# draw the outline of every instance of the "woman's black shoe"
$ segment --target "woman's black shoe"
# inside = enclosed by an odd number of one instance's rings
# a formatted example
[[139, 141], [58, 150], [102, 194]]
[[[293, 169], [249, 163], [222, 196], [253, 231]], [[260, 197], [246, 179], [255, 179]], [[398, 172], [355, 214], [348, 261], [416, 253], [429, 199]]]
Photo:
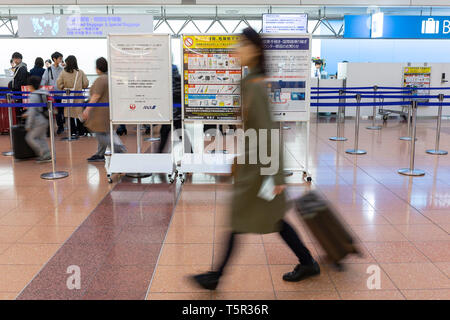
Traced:
[[319, 275], [320, 273], [320, 268], [317, 262], [315, 261], [314, 260], [312, 265], [302, 265], [300, 264], [295, 267], [294, 270], [283, 275], [283, 280], [286, 281], [293, 282], [297, 282], [312, 276]]
[[219, 282], [220, 276], [218, 272], [214, 272], [210, 271], [210, 272], [193, 276], [191, 276], [191, 279], [197, 284], [203, 288], [209, 290], [215, 290]]

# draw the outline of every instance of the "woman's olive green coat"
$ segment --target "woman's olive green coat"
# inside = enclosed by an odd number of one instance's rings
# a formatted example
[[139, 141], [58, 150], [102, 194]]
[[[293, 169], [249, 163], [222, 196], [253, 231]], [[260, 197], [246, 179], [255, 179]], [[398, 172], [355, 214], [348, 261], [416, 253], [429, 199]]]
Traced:
[[[263, 181], [267, 176], [261, 175], [260, 169], [270, 165], [262, 165], [258, 156], [257, 164], [249, 164], [248, 158], [249, 152], [249, 148], [248, 143], [245, 143], [245, 151], [246, 159], [245, 164], [236, 164], [234, 172], [234, 186], [232, 199], [231, 218], [231, 227], [233, 232], [242, 233], [256, 233], [260, 234], [271, 233], [280, 231], [280, 221], [284, 217], [286, 209], [286, 201], [284, 192], [277, 196], [270, 202], [257, 196]], [[279, 129], [279, 126], [272, 121], [269, 102], [263, 80], [263, 75], [256, 70], [251, 72], [248, 76], [243, 79], [241, 83], [243, 104], [244, 130], [253, 129], [257, 132], [261, 129], [267, 129], [267, 136], [270, 137], [270, 129]], [[279, 147], [278, 169], [277, 173], [273, 175], [274, 179], [275, 185], [284, 185], [283, 168], [283, 157]], [[270, 150], [270, 140], [267, 139], [268, 146], [266, 150]]]

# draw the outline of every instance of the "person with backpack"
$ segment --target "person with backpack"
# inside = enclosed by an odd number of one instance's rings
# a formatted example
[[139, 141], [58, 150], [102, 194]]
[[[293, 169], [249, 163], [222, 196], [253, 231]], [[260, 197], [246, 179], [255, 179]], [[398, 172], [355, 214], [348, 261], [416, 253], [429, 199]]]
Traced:
[[[25, 139], [28, 144], [39, 157], [37, 161], [39, 163], [47, 162], [51, 161], [51, 154], [46, 139], [46, 134], [49, 124], [49, 119], [47, 107], [28, 107], [26, 113], [26, 119], [25, 128], [27, 132]], [[28, 79], [28, 91], [30, 92], [29, 99], [29, 103], [46, 103], [48, 92], [42, 89], [39, 89], [41, 80], [38, 76], [30, 76]]]
[[[62, 65], [63, 59], [63, 55], [58, 52], [54, 52], [51, 56], [53, 63], [43, 74], [41, 82], [41, 86], [52, 86], [57, 91], [57, 80], [64, 69]], [[64, 130], [64, 107], [58, 107], [57, 110], [56, 121], [58, 127], [57, 134], [61, 134]], [[55, 103], [60, 103], [62, 99], [55, 99]]]
[[[62, 90], [70, 89], [72, 91], [81, 91], [82, 89], [86, 89], [89, 85], [89, 81], [86, 75], [82, 70], [78, 68], [77, 60], [75, 56], [69, 55], [66, 59], [66, 66], [63, 71], [60, 75], [57, 81], [57, 89]], [[69, 107], [71, 108], [66, 108], [64, 117], [70, 119], [71, 125], [71, 135], [82, 136], [86, 134], [87, 132], [79, 118], [83, 112], [83, 107]], [[84, 99], [79, 99], [75, 100], [70, 100], [70, 102], [78, 103], [84, 101]], [[79, 96], [82, 94], [71, 94]]]

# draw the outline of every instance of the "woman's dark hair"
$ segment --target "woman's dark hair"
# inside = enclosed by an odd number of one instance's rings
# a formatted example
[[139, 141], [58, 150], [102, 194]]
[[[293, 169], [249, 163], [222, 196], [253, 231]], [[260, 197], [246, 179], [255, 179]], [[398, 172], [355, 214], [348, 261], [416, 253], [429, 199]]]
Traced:
[[51, 65], [52, 61], [49, 59], [48, 59], [44, 61], [46, 62], [44, 63], [50, 63]]
[[78, 71], [79, 69], [78, 70], [77, 60], [75, 56], [71, 55], [69, 55], [65, 60], [66, 65], [65, 70], [66, 72], [73, 73], [74, 70]]
[[35, 90], [38, 90], [40, 86], [41, 78], [37, 76], [29, 76], [27, 80], [27, 85], [31, 85]]
[[14, 52], [12, 56], [12, 59], [23, 59], [22, 55], [18, 52]]
[[34, 63], [35, 67], [37, 67], [42, 68], [44, 66], [44, 62], [42, 58], [41, 57], [37, 57], [35, 60], [35, 65]]
[[259, 33], [254, 30], [253, 28], [249, 27], [243, 30], [242, 34], [245, 38], [245, 40], [247, 40], [258, 49], [260, 54], [259, 54], [258, 58], [257, 67], [262, 74], [266, 73], [265, 61], [263, 40]]
[[54, 52], [51, 56], [52, 61], [54, 61], [60, 57], [64, 57], [63, 56], [60, 52]]
[[103, 57], [101, 57], [96, 60], [96, 68], [102, 72], [105, 73], [108, 71], [108, 65], [107, 60]]

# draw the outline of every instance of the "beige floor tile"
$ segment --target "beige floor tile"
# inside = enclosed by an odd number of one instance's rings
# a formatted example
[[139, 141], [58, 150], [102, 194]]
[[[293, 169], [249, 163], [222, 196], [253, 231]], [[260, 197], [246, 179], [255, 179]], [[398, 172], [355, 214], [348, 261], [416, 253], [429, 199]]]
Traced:
[[268, 266], [266, 265], [250, 265], [246, 266], [242, 265], [230, 265], [226, 270], [226, 272], [221, 280], [218, 289], [222, 292], [273, 292], [273, 287]]
[[278, 291], [276, 292], [277, 300], [341, 300], [336, 290], [331, 290], [329, 291], [302, 291], [292, 292]]
[[171, 225], [166, 238], [165, 243], [190, 244], [194, 243], [201, 244], [213, 244], [213, 237], [214, 227], [200, 226], [190, 226], [186, 227], [182, 225]]
[[54, 255], [58, 249], [59, 249], [60, 245], [48, 244], [21, 244], [17, 243], [14, 244], [2, 254], [0, 256], [0, 264], [7, 264], [18, 265], [22, 264], [27, 265], [42, 265], [48, 261], [50, 257]]
[[68, 239], [75, 229], [75, 227], [71, 226], [65, 227], [67, 226], [39, 226], [34, 227], [21, 238], [17, 241], [20, 243], [34, 243], [61, 244]]
[[401, 291], [408, 301], [409, 300], [450, 300], [450, 289], [431, 289], [429, 290], [401, 290]]
[[187, 293], [151, 293], [147, 296], [147, 300], [211, 300], [211, 293], [197, 292], [189, 292]]
[[275, 300], [275, 296], [274, 292], [213, 292], [212, 295], [212, 299], [215, 300]]
[[340, 296], [344, 300], [406, 300], [399, 290], [379, 290], [375, 289], [368, 291], [339, 291]]
[[161, 255], [157, 264], [161, 266], [168, 265], [207, 265], [212, 263], [213, 244], [173, 244], [167, 243], [163, 246]]
[[150, 289], [150, 293], [184, 293], [182, 292], [196, 293], [201, 292], [206, 293], [208, 291], [199, 287], [189, 279], [190, 276], [211, 270], [209, 265], [202, 266], [196, 265], [194, 266], [158, 266], [154, 274]]
[[14, 292], [18, 292], [23, 289], [39, 270], [42, 267], [39, 265], [0, 265], [0, 286], [1, 290], [8, 292], [10, 291]]
[[0, 226], [0, 243], [4, 244], [7, 243], [13, 243], [15, 242], [26, 234], [32, 227], [30, 226]]

